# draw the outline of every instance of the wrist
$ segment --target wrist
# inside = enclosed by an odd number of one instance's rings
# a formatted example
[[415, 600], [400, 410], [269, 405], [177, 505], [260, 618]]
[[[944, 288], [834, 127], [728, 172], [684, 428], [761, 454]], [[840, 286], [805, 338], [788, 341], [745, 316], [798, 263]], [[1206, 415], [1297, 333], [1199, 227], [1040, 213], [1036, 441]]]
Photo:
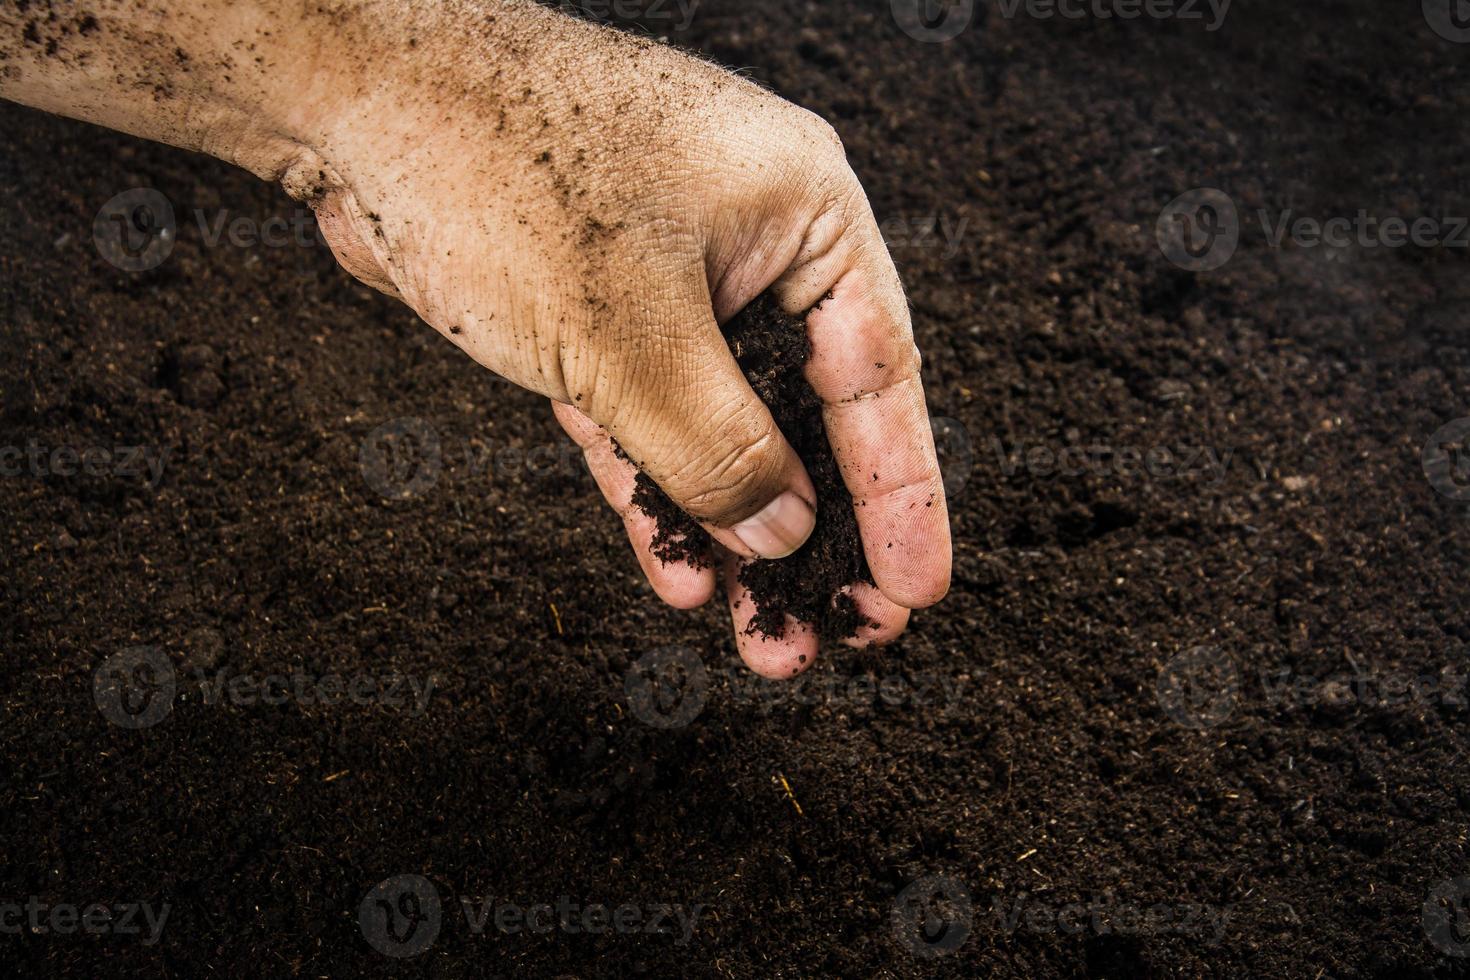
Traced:
[[[436, 4], [406, 4], [392, 0], [340, 0], [327, 9], [308, 2], [240, 12], [226, 32], [234, 49], [242, 46], [240, 38], [266, 38], [244, 53], [258, 63], [209, 92], [201, 116], [215, 120], [198, 148], [235, 163], [267, 179], [278, 180], [303, 159], [344, 162], [362, 154], [369, 144], [394, 145], [404, 154], [430, 134], [463, 127], [463, 116], [502, 94], [492, 85], [473, 91], [450, 91], [446, 79], [461, 83], [463, 71], [482, 77], [503, 64], [491, 39], [513, 33], [529, 9], [553, 17], [559, 16], [526, 0], [476, 0], [451, 10]], [[530, 66], [521, 61], [503, 71], [506, 84], [525, 82]]]
[[[346, 43], [332, 31], [326, 13], [309, 14], [302, 5], [286, 3], [262, 9], [246, 4], [233, 6], [214, 31], [211, 49], [229, 51], [228, 68], [194, 94], [195, 102], [186, 115], [199, 121], [196, 149], [233, 163], [267, 180], [276, 181], [304, 157], [312, 156], [322, 147], [328, 120], [346, 113], [352, 93], [366, 84], [365, 79], [349, 77], [348, 67], [353, 61], [334, 49]], [[340, 9], [352, 10], [350, 2]]]

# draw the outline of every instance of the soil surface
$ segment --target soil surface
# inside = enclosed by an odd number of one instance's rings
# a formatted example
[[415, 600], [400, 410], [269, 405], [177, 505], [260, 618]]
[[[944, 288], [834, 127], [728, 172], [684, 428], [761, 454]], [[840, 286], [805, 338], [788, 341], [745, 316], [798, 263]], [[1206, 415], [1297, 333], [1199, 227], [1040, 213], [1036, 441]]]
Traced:
[[[1271, 241], [1281, 218], [1432, 217], [1448, 232], [1470, 209], [1470, 48], [1435, 34], [1417, 3], [1235, 1], [1218, 31], [1199, 21], [1039, 18], [978, 3], [969, 29], [943, 44], [914, 40], [886, 4], [704, 0], [685, 27], [647, 13], [646, 27], [748, 73], [832, 120], [883, 224], [908, 289], [947, 468], [956, 555], [953, 592], [886, 651], [833, 650], [793, 683], [753, 682], [739, 666], [723, 605], [682, 613], [657, 603], [598, 493], [539, 399], [488, 376], [400, 306], [350, 281], [322, 245], [208, 244], [218, 218], [292, 219], [297, 207], [279, 190], [210, 160], [12, 107], [0, 108], [7, 146], [0, 160], [0, 445], [5, 446], [0, 599], [7, 670], [0, 674], [0, 960], [14, 976], [867, 976], [1465, 976], [1470, 782], [1465, 695], [1470, 526], [1464, 471], [1421, 459], [1464, 447], [1463, 433], [1430, 434], [1470, 412], [1470, 268], [1465, 247]], [[1219, 188], [1240, 212], [1239, 248], [1220, 268], [1190, 271], [1164, 257], [1155, 230], [1166, 204], [1193, 188]], [[171, 254], [145, 272], [118, 269], [94, 245], [93, 221], [107, 200], [130, 187], [157, 188], [176, 214]], [[82, 934], [64, 914], [12, 935], [26, 908], [168, 908], [159, 934]], [[516, 927], [538, 903], [632, 909], [605, 931]]]

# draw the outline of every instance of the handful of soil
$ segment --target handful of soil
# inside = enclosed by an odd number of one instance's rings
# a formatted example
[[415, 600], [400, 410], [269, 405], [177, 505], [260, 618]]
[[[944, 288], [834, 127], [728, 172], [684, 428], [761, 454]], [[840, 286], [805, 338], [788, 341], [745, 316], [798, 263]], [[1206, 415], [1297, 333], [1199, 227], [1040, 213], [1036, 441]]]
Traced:
[[[774, 638], [784, 635], [786, 614], [813, 625], [823, 641], [850, 637], [869, 622], [842, 588], [860, 582], [871, 583], [850, 495], [843, 482], [825, 432], [820, 401], [802, 373], [811, 351], [804, 318], [785, 315], [769, 294], [762, 294], [723, 328], [723, 333], [752, 389], [767, 404], [778, 426], [803, 461], [817, 493], [816, 527], [804, 547], [784, 559], [752, 561], [741, 570], [739, 580], [749, 591], [757, 611], [747, 631]], [[663, 493], [653, 480], [639, 472], [632, 502], [657, 521], [652, 551], [663, 562], [685, 561], [702, 568], [710, 565], [710, 536]]]

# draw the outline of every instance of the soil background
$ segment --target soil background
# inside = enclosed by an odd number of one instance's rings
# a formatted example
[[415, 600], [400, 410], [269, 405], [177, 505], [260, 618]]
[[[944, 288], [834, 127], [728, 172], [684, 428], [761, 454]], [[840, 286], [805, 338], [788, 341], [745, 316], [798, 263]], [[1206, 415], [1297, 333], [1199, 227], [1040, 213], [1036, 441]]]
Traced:
[[[350, 281], [324, 247], [208, 247], [192, 215], [291, 216], [286, 195], [218, 162], [9, 106], [0, 107], [1, 445], [167, 447], [164, 477], [22, 475], [4, 477], [0, 596], [6, 669], [0, 676], [0, 901], [170, 903], [158, 945], [119, 936], [0, 935], [0, 961], [11, 976], [495, 976], [1466, 976], [1468, 960], [1443, 956], [1425, 934], [1422, 907], [1436, 883], [1469, 873], [1470, 745], [1463, 702], [1273, 701], [1260, 676], [1466, 672], [1470, 512], [1433, 491], [1419, 464], [1428, 434], [1468, 412], [1470, 269], [1465, 248], [1271, 248], [1254, 215], [1470, 214], [1470, 48], [1435, 36], [1416, 3], [1235, 1], [1218, 32], [1195, 22], [1007, 19], [991, 4], [952, 42], [925, 45], [900, 31], [887, 4], [706, 0], [672, 40], [739, 68], [833, 121], [882, 221], [966, 223], [954, 243], [890, 234], [912, 302], [932, 412], [960, 423], [972, 455], [951, 454], [954, 591], [887, 651], [829, 651], [792, 696], [743, 682], [722, 604], [686, 614], [659, 605], [581, 464], [474, 466], [476, 455], [564, 444], [542, 401], [486, 374], [398, 305]], [[528, 903], [703, 903], [695, 937], [469, 934], [454, 897]], [[204, 704], [194, 672], [435, 675], [438, 685], [423, 716], [385, 706]], [[1007, 927], [990, 912], [1019, 900], [1048, 909], [1078, 901], [1230, 907], [1222, 935]], [[1189, 274], [1162, 257], [1153, 226], [1166, 202], [1201, 185], [1230, 193], [1244, 217], [1240, 250], [1221, 270]], [[91, 222], [104, 201], [132, 186], [157, 187], [180, 214], [174, 253], [155, 270], [125, 274], [98, 256]], [[359, 902], [380, 880], [423, 874], [447, 902], [442, 932], [427, 953], [399, 962], [371, 949], [358, 926]], [[93, 673], [108, 656], [144, 644], [166, 651], [181, 681], [169, 716], [140, 731], [109, 724], [93, 701]], [[358, 452], [369, 432], [399, 416], [426, 419], [443, 439], [443, 470], [428, 493], [390, 501], [363, 479]], [[696, 652], [711, 678], [702, 712], [685, 726], [660, 730], [634, 717], [624, 683], [640, 657], [670, 645]], [[965, 883], [974, 903], [970, 935], [949, 956], [922, 958], [889, 922], [904, 887], [934, 873]], [[1156, 686], [1173, 657], [1201, 646], [1237, 667], [1242, 683], [1217, 724], [1194, 730], [1164, 711]], [[1106, 464], [1064, 476], [1006, 454], [1070, 446], [1209, 448], [1229, 464], [1161, 477]], [[929, 701], [853, 695], [853, 678], [893, 678]]]

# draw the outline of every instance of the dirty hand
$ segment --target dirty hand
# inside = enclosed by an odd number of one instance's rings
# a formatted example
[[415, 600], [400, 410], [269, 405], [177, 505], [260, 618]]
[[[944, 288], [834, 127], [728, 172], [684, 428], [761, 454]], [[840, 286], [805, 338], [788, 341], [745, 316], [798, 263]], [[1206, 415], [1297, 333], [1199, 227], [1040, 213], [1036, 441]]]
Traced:
[[[946, 512], [902, 287], [861, 188], [826, 122], [743, 79], [666, 47], [582, 23], [524, 0], [474, 0], [444, 5], [360, 2], [241, 5], [215, 0], [165, 0], [157, 51], [139, 51], [153, 35], [117, 22], [135, 15], [99, 2], [98, 28], [72, 40], [98, 46], [80, 82], [36, 57], [0, 83], [6, 97], [214, 153], [274, 180], [315, 208], [324, 235], [351, 274], [404, 302], [482, 365], [552, 400], [557, 418], [583, 449], [598, 485], [621, 516], [653, 589], [679, 608], [700, 605], [714, 593], [716, 571], [660, 562], [650, 552], [652, 520], [630, 507], [635, 469], [613, 453], [610, 436], [729, 552], [723, 567], [741, 655], [760, 674], [785, 677], [814, 660], [816, 637], [798, 628], [775, 641], [743, 631], [753, 609], [735, 580], [739, 559], [784, 557], [802, 544], [813, 528], [815, 494], [802, 465], [740, 372], [718, 328], [768, 287], [788, 312], [803, 312], [831, 294], [807, 320], [813, 351], [806, 376], [822, 399], [831, 442], [854, 501], [876, 589], [857, 586], [858, 607], [875, 623], [858, 641], [890, 639], [905, 626], [909, 610], [935, 603], [948, 588], [951, 553]], [[108, 71], [133, 75], [161, 63], [151, 114]], [[111, 101], [95, 88], [123, 87]]]

